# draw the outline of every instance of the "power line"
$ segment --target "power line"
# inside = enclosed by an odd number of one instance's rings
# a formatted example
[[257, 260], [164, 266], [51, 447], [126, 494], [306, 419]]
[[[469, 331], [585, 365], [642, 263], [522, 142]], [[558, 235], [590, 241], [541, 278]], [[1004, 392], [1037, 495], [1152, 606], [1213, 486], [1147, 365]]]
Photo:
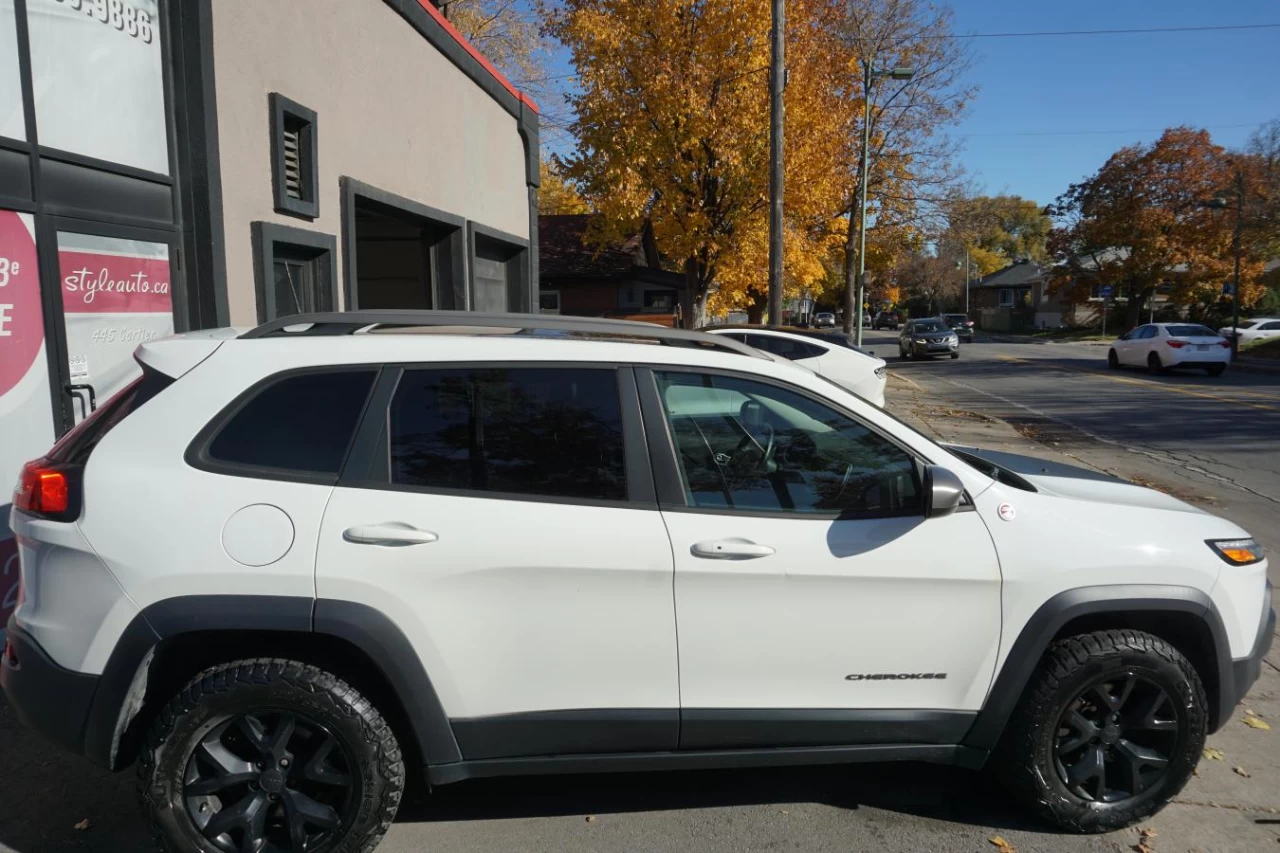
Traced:
[[[1125, 129], [1103, 130], [1047, 131], [1007, 132], [983, 133], [953, 133], [954, 136], [991, 138], [1004, 137], [1034, 137], [1133, 134], [1161, 133], [1168, 128], [1156, 129]], [[1216, 130], [1234, 128], [1253, 128], [1261, 126], [1262, 122], [1213, 125], [1195, 129]]]
[[1200, 26], [1117, 29], [1054, 31], [1010, 32], [980, 33], [945, 35], [924, 35], [919, 38], [932, 39], [951, 39], [1007, 38], [1030, 37], [1114, 35], [1129, 34], [1149, 34], [1272, 29], [1280, 28], [1280, 23], [1265, 23], [1260, 24]]

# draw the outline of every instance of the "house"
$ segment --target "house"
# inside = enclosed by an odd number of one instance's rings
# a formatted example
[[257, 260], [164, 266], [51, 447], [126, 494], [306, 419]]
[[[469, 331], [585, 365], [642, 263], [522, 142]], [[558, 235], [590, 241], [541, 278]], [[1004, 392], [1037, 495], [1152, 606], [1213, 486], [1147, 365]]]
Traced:
[[538, 232], [540, 270], [539, 295], [540, 311], [547, 313], [640, 320], [670, 326], [676, 325], [685, 280], [683, 275], [661, 269], [653, 246], [646, 250], [643, 235], [639, 233], [615, 244], [599, 247], [588, 244], [586, 236], [594, 214], [540, 215]]
[[[375, 307], [531, 311], [537, 295], [536, 244], [539, 115], [535, 104], [512, 85], [444, 18], [437, 0], [28, 0], [0, 3], [0, 283], [0, 483], [13, 483], [23, 462], [38, 457], [88, 412], [140, 375], [131, 355], [138, 344], [173, 332], [256, 323], [299, 312]], [[0, 498], [0, 627], [18, 581], [6, 499]]]
[[1049, 284], [1045, 269], [1028, 259], [1023, 258], [969, 285], [969, 297], [970, 315], [981, 329], [989, 331], [1016, 331], [1057, 327], [1063, 325], [1063, 305], [1056, 295], [1048, 293]]

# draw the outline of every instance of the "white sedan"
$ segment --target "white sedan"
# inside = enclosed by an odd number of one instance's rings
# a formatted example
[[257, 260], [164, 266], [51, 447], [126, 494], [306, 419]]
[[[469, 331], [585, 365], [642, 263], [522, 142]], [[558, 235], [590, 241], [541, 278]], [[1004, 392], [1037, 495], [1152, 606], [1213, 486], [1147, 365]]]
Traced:
[[1112, 343], [1108, 353], [1108, 366], [1113, 369], [1123, 366], [1145, 366], [1151, 373], [1160, 373], [1169, 368], [1191, 367], [1204, 369], [1210, 376], [1217, 376], [1223, 373], [1231, 357], [1230, 343], [1221, 335], [1206, 326], [1189, 323], [1156, 323], [1137, 327]]
[[1239, 343], [1244, 344], [1255, 340], [1280, 338], [1280, 318], [1267, 318], [1263, 317], [1242, 321], [1237, 329], [1233, 330], [1230, 326], [1220, 329], [1220, 334], [1229, 339], [1235, 333], [1239, 335]]
[[787, 359], [803, 366], [851, 392], [883, 408], [886, 379], [886, 362], [853, 346], [844, 333], [834, 332], [827, 333], [786, 331], [763, 327], [722, 327], [703, 330], [713, 334], [725, 335], [753, 347]]

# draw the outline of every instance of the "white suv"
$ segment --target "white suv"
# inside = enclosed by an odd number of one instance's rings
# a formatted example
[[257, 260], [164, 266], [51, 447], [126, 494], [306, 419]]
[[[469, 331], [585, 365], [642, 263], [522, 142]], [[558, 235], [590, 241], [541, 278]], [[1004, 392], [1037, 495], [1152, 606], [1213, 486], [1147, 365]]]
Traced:
[[20, 720], [113, 770], [137, 762], [141, 798], [162, 850], [371, 850], [395, 816], [410, 762], [434, 785], [491, 775], [914, 759], [979, 767], [992, 755], [1018, 796], [1062, 827], [1087, 831], [1126, 825], [1159, 809], [1189, 778], [1207, 733], [1223, 725], [1256, 676], [1274, 629], [1265, 559], [1244, 530], [1166, 495], [1071, 468], [934, 444], [871, 404], [808, 372], [725, 338], [620, 322], [544, 316], [360, 312], [286, 318], [241, 334], [231, 330], [186, 334], [141, 346], [142, 377], [23, 471], [11, 515], [22, 563], [22, 600], [8, 626], [0, 680]]

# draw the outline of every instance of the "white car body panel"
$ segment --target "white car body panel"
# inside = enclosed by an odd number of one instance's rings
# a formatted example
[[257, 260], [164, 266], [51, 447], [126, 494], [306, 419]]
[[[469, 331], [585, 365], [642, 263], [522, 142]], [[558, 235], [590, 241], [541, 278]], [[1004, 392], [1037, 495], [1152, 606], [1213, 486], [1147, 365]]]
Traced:
[[1238, 333], [1240, 344], [1248, 343], [1257, 340], [1280, 338], [1280, 318], [1251, 318], [1249, 327], [1234, 328], [1230, 326], [1224, 327], [1219, 330], [1220, 334], [1229, 339], [1233, 333]]
[[[418, 651], [448, 716], [465, 718], [526, 711], [589, 708], [678, 708], [680, 701], [671, 551], [659, 512], [530, 500], [512, 500], [342, 487], [335, 489], [321, 531], [316, 580], [317, 597], [363, 603], [389, 616]], [[438, 541], [403, 548], [345, 542], [343, 531], [356, 524], [400, 523], [437, 534]]]
[[724, 329], [708, 329], [708, 333], [729, 335], [739, 340], [746, 335], [758, 335], [796, 341], [824, 350], [823, 354], [815, 357], [794, 360], [793, 363], [814, 371], [847, 390], [883, 408], [885, 388], [887, 381], [885, 373], [887, 363], [882, 359], [853, 350], [830, 344], [820, 339], [762, 328], [741, 329], [728, 328]]

